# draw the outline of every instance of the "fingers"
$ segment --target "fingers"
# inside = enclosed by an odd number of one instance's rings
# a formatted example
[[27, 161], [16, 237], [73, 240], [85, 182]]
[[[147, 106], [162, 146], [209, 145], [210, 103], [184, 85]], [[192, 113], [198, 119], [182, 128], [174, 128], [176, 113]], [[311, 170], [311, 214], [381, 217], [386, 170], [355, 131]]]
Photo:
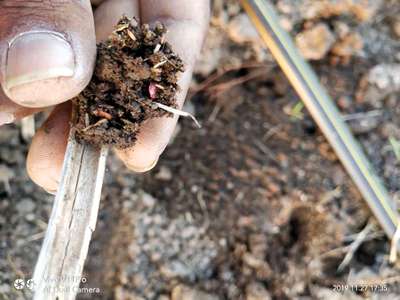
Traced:
[[94, 15], [96, 32], [96, 38], [98, 42], [105, 40], [111, 33], [114, 27], [118, 22], [120, 18], [124, 15], [130, 18], [135, 18], [139, 20], [140, 14], [139, 9], [139, 5], [138, 0], [109, 0], [101, 3], [101, 4], [96, 10]]
[[[167, 1], [159, 0], [141, 0], [141, 21], [145, 23], [152, 23], [156, 21], [161, 21], [167, 26], [168, 30], [167, 39], [171, 43], [173, 48], [181, 57], [185, 62], [185, 66], [186, 70], [179, 80], [179, 84], [181, 91], [177, 96], [178, 105], [182, 106], [188, 90], [191, 78], [192, 70], [196, 59], [200, 52], [204, 36], [207, 28], [209, 15], [209, 0], [192, 1], [182, 0]], [[142, 172], [147, 171], [155, 166], [159, 157], [167, 145], [175, 127], [177, 118], [167, 118], [163, 118], [150, 120], [144, 124], [139, 134], [137, 143], [133, 148], [122, 150], [116, 150], [117, 155], [123, 160], [128, 167], [137, 172]]]
[[[117, 155], [125, 164], [129, 168], [135, 172], [141, 173], [151, 170], [157, 163], [159, 157], [166, 147], [175, 128], [178, 117], [174, 117], [172, 118], [164, 118], [152, 119], [143, 124], [138, 136], [136, 144], [132, 148], [122, 149], [124, 150], [114, 149]], [[180, 107], [183, 103], [191, 80], [191, 72], [185, 72], [179, 80], [179, 85], [182, 91], [178, 94], [177, 99]]]
[[[68, 104], [62, 104], [56, 108], [44, 125], [37, 133], [33, 140], [28, 156], [27, 163], [28, 172], [34, 181], [49, 191], [54, 192], [57, 188], [60, 178], [62, 165], [68, 136], [70, 111]], [[152, 14], [146, 14], [146, 22], [152, 22], [162, 17], [169, 29], [168, 38], [174, 48], [186, 62], [187, 71], [181, 76], [180, 83], [182, 91], [178, 96], [179, 104], [183, 103], [191, 78], [191, 71], [196, 57], [199, 53], [207, 22], [197, 17], [199, 15], [208, 16], [208, 3], [201, 1], [203, 5], [194, 4], [193, 8], [198, 11], [194, 13], [178, 15], [179, 11], [167, 11], [166, 3], [171, 4], [179, 2], [185, 3], [185, 0], [164, 2], [160, 0], [159, 9], [155, 8]], [[128, 166], [137, 171], [144, 171], [152, 167], [165, 147], [173, 131], [177, 119], [166, 118], [151, 121], [146, 123], [140, 135], [137, 146], [133, 149], [117, 152]], [[113, 1], [109, 0], [101, 3], [95, 14], [98, 40], [104, 39], [111, 32], [114, 25], [122, 14], [139, 17], [137, 1], [125, 0]], [[148, 3], [157, 6], [155, 1], [148, 1]], [[200, 6], [205, 11], [202, 15], [199, 10]], [[172, 10], [177, 7], [171, 6]]]
[[[56, 107], [42, 127], [38, 131], [33, 139], [28, 155], [27, 162], [27, 167], [28, 173], [34, 182], [41, 186], [46, 190], [52, 193], [56, 192], [60, 179], [62, 166], [68, 138], [71, 108], [69, 103], [64, 103]], [[128, 0], [108, 1], [103, 1], [95, 12], [96, 29], [98, 40], [102, 40], [110, 34], [121, 15], [125, 15], [138, 18], [139, 12], [137, 1]]]
[[6, 124], [12, 123], [24, 117], [40, 111], [42, 109], [34, 108], [28, 108], [20, 106], [10, 100], [9, 101], [0, 88], [0, 126]]
[[69, 123], [71, 115], [71, 102], [67, 102], [57, 106], [43, 125], [36, 133], [32, 141], [27, 158], [27, 171], [32, 180], [49, 192], [54, 193], [57, 189], [59, 183], [64, 156], [66, 148], [69, 131]]
[[97, 7], [104, 1], [102, 0], [91, 0], [91, 3], [93, 7]]
[[143, 23], [153, 23], [157, 21], [164, 23], [167, 27], [169, 32], [167, 37], [169, 42], [173, 45], [174, 50], [184, 59], [188, 67], [193, 67], [195, 60], [199, 54], [207, 27], [209, 21], [210, 5], [209, 0], [188, 1], [184, 0], [172, 0], [168, 1], [158, 0], [141, 0], [141, 17]]
[[95, 38], [93, 16], [89, 0], [49, 0], [45, 1], [29, 0], [2, 0], [0, 4], [0, 77], [1, 85], [4, 92], [13, 102], [28, 107], [40, 107], [49, 106], [63, 102], [75, 96], [83, 89], [90, 79], [94, 63], [95, 53]]

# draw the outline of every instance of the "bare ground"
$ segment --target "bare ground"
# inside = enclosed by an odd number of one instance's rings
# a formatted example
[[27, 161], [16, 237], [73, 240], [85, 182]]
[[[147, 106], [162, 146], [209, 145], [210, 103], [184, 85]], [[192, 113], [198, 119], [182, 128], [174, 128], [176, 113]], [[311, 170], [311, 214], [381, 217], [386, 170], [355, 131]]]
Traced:
[[[196, 72], [189, 103], [185, 109], [193, 111], [204, 126], [199, 131], [186, 119], [180, 123], [175, 138], [154, 170], [144, 175], [130, 174], [114, 156], [109, 159], [99, 220], [85, 270], [86, 287], [100, 287], [101, 294], [80, 294], [81, 299], [360, 299], [399, 299], [399, 264], [389, 264], [390, 241], [386, 239], [324, 138], [301, 104], [268, 52], [263, 50], [260, 42], [235, 1], [214, 1], [213, 17], [206, 45]], [[314, 57], [312, 63], [385, 182], [397, 207], [400, 199], [400, 174], [397, 143], [400, 139], [400, 108], [398, 97], [400, 86], [400, 56], [398, 6], [394, 1], [339, 1], [281, 1], [275, 1], [285, 25], [294, 35], [307, 38], [309, 30], [322, 30], [326, 36], [315, 46], [301, 50]], [[53, 200], [28, 180], [24, 167], [27, 144], [20, 136], [17, 126], [6, 126], [0, 133], [1, 190], [0, 197], [0, 299], [29, 299], [29, 292], [16, 291], [11, 285], [16, 277], [30, 278]], [[367, 233], [361, 245], [339, 272], [339, 266], [362, 230]], [[335, 292], [339, 284], [347, 284], [354, 290]]]

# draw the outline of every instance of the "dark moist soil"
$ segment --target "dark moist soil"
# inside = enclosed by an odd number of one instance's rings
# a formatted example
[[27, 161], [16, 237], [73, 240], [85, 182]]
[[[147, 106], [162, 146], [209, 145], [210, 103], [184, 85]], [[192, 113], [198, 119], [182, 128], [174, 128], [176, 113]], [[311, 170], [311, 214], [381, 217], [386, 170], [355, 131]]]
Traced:
[[134, 145], [141, 123], [148, 119], [170, 115], [170, 113], [157, 108], [156, 102], [172, 107], [176, 107], [176, 94], [179, 89], [177, 82], [178, 73], [184, 71], [183, 61], [172, 51], [171, 47], [165, 40], [166, 29], [160, 22], [152, 29], [146, 24], [139, 26], [136, 21], [124, 17], [119, 22], [109, 39], [98, 45], [98, 53], [94, 75], [88, 86], [75, 100], [77, 106], [75, 132], [77, 140], [99, 145], [112, 145], [122, 149]]

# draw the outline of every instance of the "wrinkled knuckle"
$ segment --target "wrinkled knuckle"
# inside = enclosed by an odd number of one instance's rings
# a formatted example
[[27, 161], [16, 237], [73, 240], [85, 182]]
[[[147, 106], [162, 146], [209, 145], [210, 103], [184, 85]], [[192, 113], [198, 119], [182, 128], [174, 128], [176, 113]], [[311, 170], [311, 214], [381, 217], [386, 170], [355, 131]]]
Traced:
[[90, 5], [89, 1], [77, 0], [74, 1], [70, 0], [32, 0], [28, 1], [24, 0], [4, 0], [0, 2], [0, 22], [2, 39], [18, 34], [22, 31], [33, 30], [50, 30], [62, 32], [66, 28], [66, 24], [71, 23], [71, 18], [77, 21], [89, 17], [91, 13]]

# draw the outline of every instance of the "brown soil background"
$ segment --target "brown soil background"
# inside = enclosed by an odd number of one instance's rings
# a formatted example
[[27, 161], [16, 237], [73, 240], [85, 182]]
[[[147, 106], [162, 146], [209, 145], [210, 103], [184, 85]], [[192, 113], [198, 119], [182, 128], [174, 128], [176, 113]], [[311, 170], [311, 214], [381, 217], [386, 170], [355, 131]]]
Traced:
[[[263, 47], [236, 1], [215, 1], [213, 5], [213, 15], [204, 51], [196, 69], [192, 90], [185, 109], [195, 113], [204, 126], [197, 130], [189, 120], [181, 120], [173, 141], [154, 170], [144, 175], [130, 174], [114, 156], [109, 159], [97, 229], [90, 248], [90, 257], [85, 268], [86, 286], [101, 288], [101, 295], [80, 294], [80, 299], [247, 299], [399, 299], [399, 264], [390, 264], [388, 258], [390, 244], [376, 224], [362, 199], [327, 143], [305, 110], [298, 105], [299, 100], [269, 54]], [[389, 140], [400, 140], [400, 107], [398, 97], [400, 89], [400, 7], [396, 1], [337, 0], [333, 1], [275, 0], [284, 26], [290, 30], [305, 55], [313, 59], [312, 64], [343, 113], [379, 173], [383, 178], [398, 207], [400, 199], [400, 164]], [[29, 278], [33, 270], [51, 208], [52, 198], [29, 181], [24, 166], [28, 144], [19, 133], [19, 126], [9, 125], [0, 130], [0, 186], [0, 299], [30, 299], [30, 293], [13, 290], [12, 283], [16, 277]], [[387, 284], [388, 292], [334, 292], [333, 284]], [[367, 225], [371, 230], [347, 266], [338, 273], [338, 267], [349, 250], [349, 246]]]

